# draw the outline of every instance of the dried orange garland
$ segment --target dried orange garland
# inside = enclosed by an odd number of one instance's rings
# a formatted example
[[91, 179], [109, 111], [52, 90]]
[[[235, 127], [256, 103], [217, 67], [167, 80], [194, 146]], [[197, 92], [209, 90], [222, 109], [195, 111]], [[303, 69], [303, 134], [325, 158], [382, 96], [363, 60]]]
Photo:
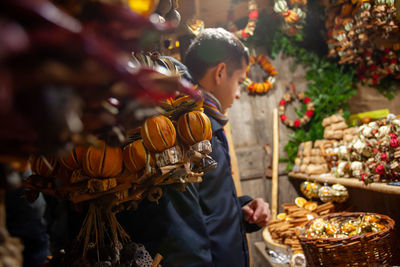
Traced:
[[[259, 55], [256, 60], [255, 58], [251, 56], [250, 59], [250, 64], [247, 70], [246, 77], [244, 81], [243, 80], [243, 84], [249, 92], [263, 94], [261, 93], [265, 93], [271, 89], [274, 85], [276, 80], [274, 76], [278, 74], [278, 73], [274, 67], [268, 60], [264, 55]], [[249, 70], [251, 66], [255, 64], [257, 62], [268, 75], [268, 78], [263, 82], [261, 82], [257, 83], [252, 81], [248, 76]]]

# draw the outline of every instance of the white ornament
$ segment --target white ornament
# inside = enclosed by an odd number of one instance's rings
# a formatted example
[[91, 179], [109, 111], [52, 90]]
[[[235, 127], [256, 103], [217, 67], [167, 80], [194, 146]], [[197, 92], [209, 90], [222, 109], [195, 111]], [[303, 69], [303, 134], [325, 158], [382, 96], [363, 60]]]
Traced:
[[377, 137], [380, 138], [384, 137], [390, 133], [390, 126], [384, 125], [386, 126], [381, 126], [378, 131]]

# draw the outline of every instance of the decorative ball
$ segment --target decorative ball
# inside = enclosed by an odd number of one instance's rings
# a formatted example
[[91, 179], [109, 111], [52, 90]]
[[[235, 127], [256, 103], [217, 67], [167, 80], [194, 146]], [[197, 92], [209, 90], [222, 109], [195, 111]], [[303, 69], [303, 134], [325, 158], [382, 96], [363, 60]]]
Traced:
[[318, 194], [319, 197], [322, 202], [328, 202], [332, 200], [333, 198], [332, 188], [329, 186], [325, 185], [321, 187]]
[[346, 201], [348, 199], [349, 195], [347, 189], [343, 185], [339, 184], [335, 184], [330, 188], [332, 189], [333, 199], [335, 202], [342, 203]]
[[320, 197], [318, 195], [319, 190], [321, 187], [322, 186], [318, 183], [311, 182], [305, 181], [300, 185], [300, 189], [301, 191], [304, 195], [305, 196], [310, 199], [312, 198], [316, 198]]
[[159, 1], [160, 0], [129, 0], [128, 3], [130, 8], [135, 12], [141, 14], [139, 15], [147, 16], [154, 12], [158, 5]]
[[199, 111], [193, 111], [185, 114], [181, 116], [178, 120], [178, 134], [186, 144], [191, 145], [195, 144], [204, 140], [211, 140], [212, 134], [211, 123], [208, 117], [203, 112]]
[[38, 156], [32, 156], [30, 160], [31, 168], [33, 172], [34, 173], [40, 176], [45, 177], [51, 177], [55, 172], [57, 166], [57, 162], [56, 159], [50, 157]]
[[301, 183], [300, 188], [301, 191], [305, 197], [310, 198], [311, 198], [310, 189], [309, 191], [310, 187], [310, 182], [308, 181], [303, 181], [305, 182]]
[[90, 146], [87, 150], [84, 157], [82, 162], [83, 168], [86, 174], [92, 177], [114, 177], [118, 175], [122, 171], [123, 161], [123, 154], [121, 148], [117, 147], [113, 147], [107, 146], [104, 141], [100, 141], [98, 146]]
[[310, 183], [311, 193], [312, 198], [317, 198], [319, 197], [318, 193], [319, 195], [319, 189], [320, 191], [321, 185], [318, 183], [313, 182], [315, 183]]
[[172, 122], [167, 117], [162, 115], [158, 115], [153, 117], [146, 120], [141, 129], [141, 135], [144, 144], [147, 149], [153, 152], [161, 152], [175, 145], [176, 139], [176, 131], [174, 126]]
[[70, 151], [67, 155], [61, 158], [60, 159], [61, 164], [69, 170], [73, 170], [82, 168], [82, 160], [84, 155], [86, 151], [86, 148], [82, 147], [76, 147]]
[[123, 159], [125, 167], [127, 167], [131, 172], [135, 173], [139, 171], [143, 168], [145, 167], [146, 163], [150, 163], [152, 160], [152, 158], [150, 154], [145, 147], [142, 140], [137, 140], [125, 146], [125, 147], [123, 151]]

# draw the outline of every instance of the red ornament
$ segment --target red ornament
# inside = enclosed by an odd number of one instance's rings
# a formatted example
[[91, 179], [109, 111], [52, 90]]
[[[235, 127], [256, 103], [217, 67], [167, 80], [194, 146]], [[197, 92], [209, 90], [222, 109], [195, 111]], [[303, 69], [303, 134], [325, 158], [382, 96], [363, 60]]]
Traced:
[[371, 77], [375, 80], [379, 78], [379, 74], [375, 74]]
[[385, 167], [381, 164], [379, 164], [375, 169], [376, 173], [381, 174], [381, 175], [385, 174]]
[[399, 145], [398, 139], [396, 138], [392, 138], [390, 142], [390, 146], [393, 147], [398, 147]]
[[254, 91], [254, 87], [255, 83], [253, 81], [248, 87], [249, 91], [252, 92]]
[[372, 85], [376, 85], [377, 84], [377, 80], [373, 79], [375, 80], [372, 80]]
[[382, 153], [381, 156], [381, 160], [386, 162], [388, 160], [387, 155], [386, 153]]
[[314, 112], [311, 110], [307, 110], [305, 114], [307, 117], [311, 118], [312, 117]]
[[372, 152], [376, 154], [382, 152], [380, 150], [376, 148], [372, 148]]
[[387, 68], [387, 74], [390, 75], [391, 73], [391, 72], [390, 68]]
[[358, 79], [360, 80], [364, 80], [365, 79], [365, 75], [361, 74], [362, 75], [359, 75]]
[[391, 59], [390, 62], [390, 64], [397, 64], [397, 59]]
[[374, 64], [370, 66], [370, 70], [372, 71], [376, 70], [377, 66], [378, 65]]
[[251, 35], [244, 30], [246, 29], [242, 29], [241, 35], [243, 39], [244, 37], [245, 39], [249, 37]]
[[365, 65], [363, 65], [359, 67], [360, 72], [361, 71], [365, 71], [367, 69]]
[[304, 99], [304, 103], [307, 104], [312, 100], [308, 97], [307, 97]]
[[386, 57], [382, 57], [380, 60], [382, 61], [380, 62], [386, 62], [387, 60], [387, 58]]
[[364, 183], [365, 181], [365, 179], [366, 173], [362, 173], [361, 175], [361, 179]]
[[279, 105], [283, 106], [286, 105], [286, 101], [283, 99], [281, 99], [279, 103]]
[[385, 54], [387, 54], [391, 51], [390, 50], [389, 48], [385, 48], [384, 51]]
[[254, 10], [250, 12], [248, 17], [251, 19], [257, 19], [258, 17], [258, 11], [256, 10]]
[[397, 135], [393, 133], [389, 133], [388, 135], [392, 137], [390, 138], [397, 138]]
[[294, 123], [295, 128], [296, 127], [300, 127], [301, 125], [300, 120], [295, 120]]
[[280, 118], [282, 122], [286, 121], [287, 117], [287, 116], [283, 114], [283, 115], [280, 116]]

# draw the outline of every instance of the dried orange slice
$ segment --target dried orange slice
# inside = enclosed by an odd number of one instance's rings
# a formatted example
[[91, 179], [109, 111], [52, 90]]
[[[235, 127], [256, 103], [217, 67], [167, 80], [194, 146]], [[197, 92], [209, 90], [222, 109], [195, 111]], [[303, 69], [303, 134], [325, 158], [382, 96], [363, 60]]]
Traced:
[[301, 197], [297, 197], [295, 200], [295, 204], [299, 207], [303, 207], [304, 205], [307, 201], [305, 198]]
[[277, 215], [277, 219], [281, 220], [285, 220], [286, 218], [286, 213], [280, 213]]
[[304, 208], [310, 211], [314, 211], [318, 206], [318, 204], [316, 202], [308, 201], [304, 204]]

